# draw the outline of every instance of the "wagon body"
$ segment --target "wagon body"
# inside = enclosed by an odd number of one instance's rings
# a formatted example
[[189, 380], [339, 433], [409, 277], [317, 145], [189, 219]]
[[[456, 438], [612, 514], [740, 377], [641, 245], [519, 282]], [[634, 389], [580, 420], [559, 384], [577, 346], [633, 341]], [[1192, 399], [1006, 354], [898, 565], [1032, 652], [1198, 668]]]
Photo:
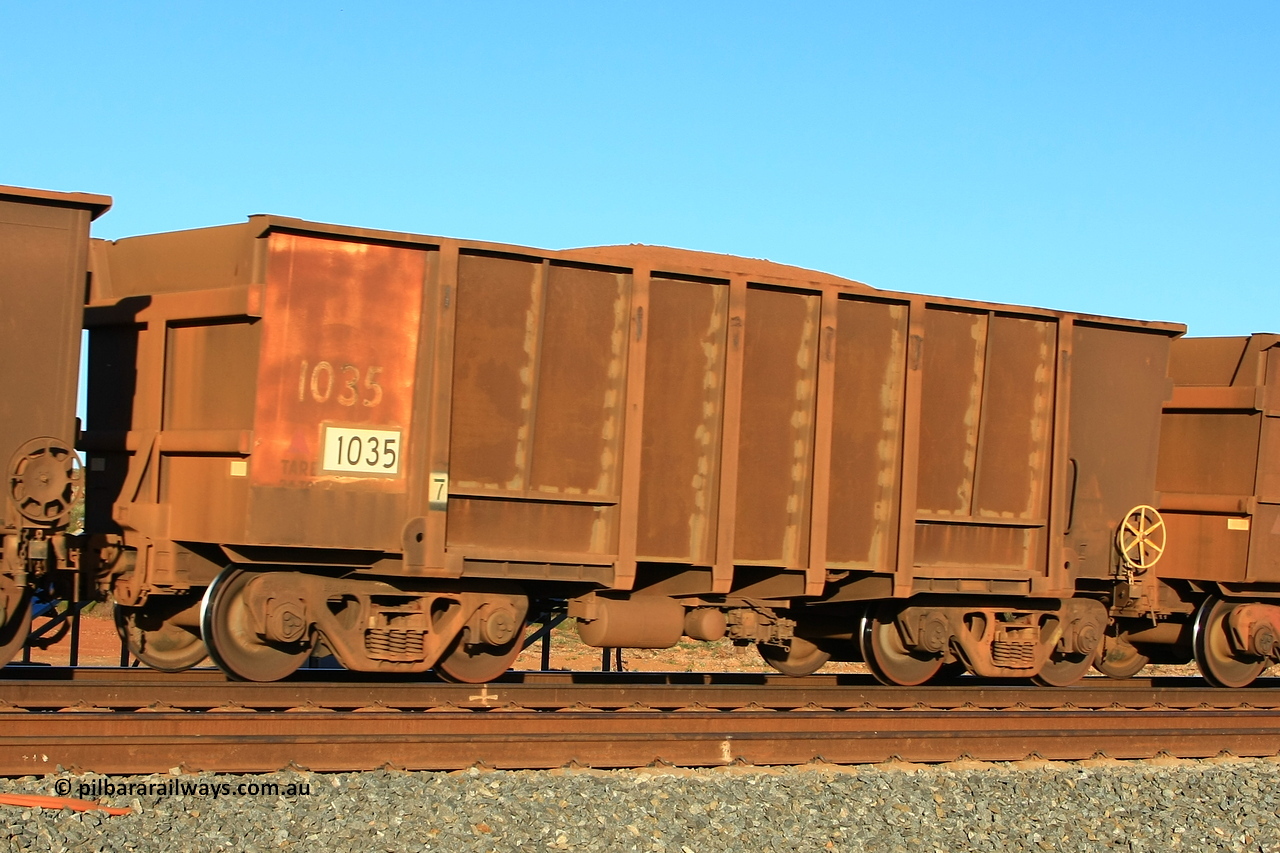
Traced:
[[52, 585], [56, 570], [71, 564], [65, 534], [82, 487], [82, 472], [74, 450], [76, 435], [76, 398], [90, 221], [110, 207], [111, 200], [104, 196], [0, 186], [0, 346], [4, 367], [0, 377], [0, 462], [4, 467], [6, 497], [0, 527], [0, 666], [12, 658], [28, 636], [33, 588]]
[[[0, 380], [0, 459], [7, 465], [28, 441], [41, 437], [54, 438], [70, 449], [74, 444], [81, 319], [85, 293], [90, 221], [111, 206], [110, 198], [82, 193], [64, 193], [0, 186], [0, 288], [4, 370]], [[22, 526], [21, 517], [12, 501], [7, 501], [5, 522], [8, 529]]]
[[275, 217], [253, 217], [245, 224], [132, 238], [95, 245], [87, 447], [94, 476], [90, 525], [122, 532], [153, 591], [181, 591], [203, 586], [228, 562], [340, 567], [361, 574], [431, 578], [513, 578], [673, 596], [904, 598], [920, 592], [1069, 596], [1080, 577], [1110, 577], [1115, 528], [1131, 506], [1153, 502], [1161, 403], [1168, 397], [1168, 346], [1184, 327], [882, 291], [835, 277], [763, 261], [638, 245], [555, 251], [325, 225]]

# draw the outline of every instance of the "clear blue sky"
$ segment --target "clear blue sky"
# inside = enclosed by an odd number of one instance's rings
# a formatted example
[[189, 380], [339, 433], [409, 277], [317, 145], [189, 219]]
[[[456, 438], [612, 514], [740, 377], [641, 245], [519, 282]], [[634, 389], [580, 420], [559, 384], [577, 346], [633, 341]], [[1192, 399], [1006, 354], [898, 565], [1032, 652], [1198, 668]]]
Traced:
[[1189, 323], [1193, 335], [1280, 331], [1280, 3], [1086, 2], [699, 3], [51, 2], [0, 0], [0, 183], [111, 194], [116, 207], [95, 225], [96, 236], [109, 237], [226, 223], [260, 211], [356, 225], [549, 247], [643, 242], [754, 256], [824, 270], [885, 288]]

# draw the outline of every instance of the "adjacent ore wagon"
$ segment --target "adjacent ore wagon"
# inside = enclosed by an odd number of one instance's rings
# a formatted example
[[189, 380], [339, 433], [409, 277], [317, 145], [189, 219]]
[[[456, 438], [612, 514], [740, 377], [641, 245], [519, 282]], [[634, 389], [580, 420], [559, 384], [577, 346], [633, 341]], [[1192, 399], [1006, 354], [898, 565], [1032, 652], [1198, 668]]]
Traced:
[[86, 450], [98, 580], [116, 599], [121, 629], [135, 655], [158, 669], [182, 670], [209, 654], [232, 675], [260, 681], [284, 677], [320, 648], [351, 669], [388, 672], [436, 669], [454, 680], [484, 681], [504, 671], [519, 649], [526, 620], [566, 600], [584, 641], [602, 647], [666, 647], [686, 636], [754, 643], [781, 672], [810, 673], [830, 657], [865, 658], [884, 681], [912, 684], [955, 670], [1069, 683], [1122, 640], [1109, 615], [1156, 550], [1157, 458], [1171, 344], [1184, 327], [879, 291], [855, 282], [762, 261], [643, 246], [553, 251], [257, 217], [244, 224], [95, 243], [89, 309], [91, 352]]
[[[61, 193], [0, 186], [0, 323], [4, 361], [0, 379], [0, 462], [6, 463], [7, 496], [0, 525], [4, 551], [0, 571], [0, 666], [12, 658], [28, 637], [34, 590], [50, 590], [72, 560], [66, 532], [82, 488], [82, 472], [75, 451], [75, 408], [90, 222], [112, 205], [109, 197], [77, 193]], [[71, 598], [75, 592], [64, 585], [57, 593]]]
[[1185, 339], [1174, 342], [1170, 372], [1176, 385], [1162, 417], [1158, 477], [1160, 515], [1153, 521], [1155, 546], [1165, 542], [1163, 555], [1154, 550], [1146, 563], [1128, 567], [1117, 587], [1113, 611], [1118, 619], [1102, 666], [1119, 675], [1135, 673], [1150, 659], [1184, 661], [1194, 656], [1206, 678], [1219, 686], [1245, 686], [1280, 658], [1280, 335], [1261, 334], [1250, 337]]

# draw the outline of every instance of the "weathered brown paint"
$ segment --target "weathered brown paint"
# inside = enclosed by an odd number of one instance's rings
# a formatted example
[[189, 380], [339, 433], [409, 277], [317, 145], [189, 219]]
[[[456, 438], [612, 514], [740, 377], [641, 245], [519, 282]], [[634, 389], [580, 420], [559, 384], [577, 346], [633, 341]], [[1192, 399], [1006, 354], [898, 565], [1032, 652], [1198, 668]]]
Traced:
[[1174, 342], [1171, 364], [1174, 391], [1164, 408], [1159, 447], [1160, 508], [1168, 526], [1169, 548], [1157, 568], [1162, 577], [1205, 579], [1231, 584], [1280, 581], [1280, 335], [1260, 334], [1249, 337], [1187, 339]]
[[810, 513], [820, 300], [817, 294], [748, 288], [745, 309], [746, 321], [743, 333], [744, 373], [741, 428], [739, 449], [734, 557], [735, 564], [758, 564], [802, 568], [807, 565], [808, 549], [807, 533]]
[[[1079, 571], [1103, 577], [1115, 528], [1130, 506], [1154, 500], [1154, 446], [1169, 343], [1182, 327], [881, 292], [855, 282], [766, 262], [643, 246], [548, 251], [256, 217], [246, 225], [121, 240], [98, 250], [103, 274], [89, 314], [96, 336], [136, 338], [137, 388], [126, 440], [101, 456], [104, 468], [129, 467], [113, 498], [130, 544], [155, 543], [174, 560], [201, 543], [285, 549], [276, 558], [377, 567], [376, 572], [541, 578], [547, 564], [612, 567], [614, 588], [626, 589], [683, 571], [683, 595], [774, 589], [784, 596], [822, 594], [828, 571], [891, 575], [898, 597], [921, 591], [1067, 593]], [[402, 466], [394, 476], [316, 468], [325, 424], [402, 430]], [[341, 394], [344, 365], [368, 361], [384, 394], [378, 419], [359, 395], [370, 391], [358, 366], [354, 404], [335, 415], [314, 398]], [[203, 264], [186, 282], [180, 252]], [[328, 362], [335, 381], [300, 371]], [[296, 475], [284, 476], [285, 455], [297, 447]], [[766, 582], [752, 565], [793, 583]], [[232, 438], [251, 434], [248, 452]]]
[[[90, 221], [112, 206], [109, 197], [79, 193], [65, 193], [0, 186], [0, 306], [0, 325], [5, 343], [3, 377], [0, 381], [0, 463], [8, 469], [10, 460], [25, 442], [42, 436], [57, 439], [67, 447], [74, 447], [76, 391]], [[21, 523], [10, 501], [6, 501], [6, 527], [15, 528]]]
[[36, 584], [57, 589], [64, 595], [78, 601], [79, 589], [74, 577], [58, 571], [79, 565], [65, 537], [85, 479], [75, 450], [77, 377], [81, 339], [80, 329], [87, 281], [89, 222], [111, 206], [110, 197], [0, 186], [0, 337], [4, 367], [0, 383], [0, 453], [5, 495], [0, 513], [0, 666], [19, 653], [28, 636]]
[[830, 499], [828, 505], [828, 562], [832, 567], [891, 573], [894, 566], [902, 455], [902, 433], [907, 337], [907, 305], [853, 297], [840, 299], [837, 315], [837, 339], [834, 345], [833, 430]]
[[425, 258], [421, 250], [277, 233], [269, 237], [261, 348], [256, 384], [255, 443], [249, 477], [253, 486], [311, 490], [324, 484], [360, 487], [380, 491], [403, 492], [412, 461], [401, 451], [395, 473], [378, 471], [352, 478], [325, 468], [320, 424], [398, 430], [411, 437]]
[[1070, 498], [1062, 508], [1071, 519], [1061, 562], [1071, 564], [1070, 574], [1094, 578], [1106, 577], [1114, 573], [1113, 540], [1118, 523], [1133, 506], [1152, 503], [1160, 421], [1152, 417], [1170, 393], [1167, 369], [1170, 340], [1153, 335], [1134, 335], [1129, 328], [1083, 317], [1072, 324], [1066, 454], [1076, 467], [1072, 476], [1061, 470], [1063, 489], [1058, 493]]
[[646, 560], [669, 560], [707, 566], [713, 561], [716, 538], [716, 512], [720, 467], [719, 453], [725, 374], [728, 288], [724, 285], [658, 278], [651, 281], [646, 336], [646, 362], [642, 453], [638, 462], [647, 475], [639, 479], [639, 513], [647, 522], [638, 528], [637, 556]]

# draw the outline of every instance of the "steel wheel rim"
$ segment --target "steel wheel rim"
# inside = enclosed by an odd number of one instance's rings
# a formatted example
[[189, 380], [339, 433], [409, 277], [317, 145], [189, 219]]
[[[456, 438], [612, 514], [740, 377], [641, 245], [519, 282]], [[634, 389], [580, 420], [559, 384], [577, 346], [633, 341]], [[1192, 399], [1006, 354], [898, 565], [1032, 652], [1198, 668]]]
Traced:
[[257, 636], [253, 630], [251, 616], [241, 600], [241, 596], [248, 584], [261, 574], [229, 568], [221, 573], [207, 589], [201, 604], [201, 628], [209, 657], [227, 674], [237, 680], [264, 682], [280, 680], [296, 671], [306, 660], [314, 643], [314, 639], [289, 646], [270, 643]]
[[509, 670], [522, 649], [526, 623], [522, 621], [510, 642], [501, 646], [475, 645], [469, 650], [465, 638], [468, 631], [464, 629], [445, 655], [435, 665], [436, 672], [447, 680], [459, 683], [485, 683], [496, 679]]
[[926, 657], [918, 656], [905, 649], [893, 618], [884, 619], [885, 608], [870, 607], [862, 618], [860, 634], [864, 659], [878, 681], [885, 684], [905, 686], [917, 686], [931, 680], [941, 669], [944, 660], [941, 655]]
[[1087, 672], [1094, 663], [1095, 654], [1086, 654], [1066, 656], [1058, 656], [1055, 652], [1036, 675], [1032, 677], [1032, 681], [1043, 686], [1054, 687], [1066, 687], [1079, 681]]
[[1127, 679], [1135, 675], [1150, 662], [1150, 658], [1120, 636], [1104, 635], [1101, 651], [1093, 665], [1100, 672], [1114, 679]]
[[[142, 607], [126, 607], [117, 605], [114, 618], [117, 629], [130, 654], [151, 668], [163, 672], [180, 672], [195, 666], [208, 655], [204, 642], [197, 633], [172, 623], [162, 617], [160, 628], [148, 628], [139, 624], [139, 620], [160, 617], [158, 613], [147, 613], [147, 604]], [[200, 602], [194, 602], [189, 606], [196, 606]]]
[[762, 658], [770, 667], [783, 674], [794, 677], [804, 677], [817, 671], [830, 660], [831, 654], [810, 641], [800, 637], [793, 637], [788, 648], [757, 643], [757, 648]]
[[1203, 677], [1214, 686], [1229, 688], [1242, 688], [1253, 682], [1268, 666], [1268, 659], [1243, 660], [1231, 649], [1226, 620], [1236, 605], [1214, 596], [1205, 600], [1197, 614], [1193, 627], [1193, 652], [1198, 667]]

